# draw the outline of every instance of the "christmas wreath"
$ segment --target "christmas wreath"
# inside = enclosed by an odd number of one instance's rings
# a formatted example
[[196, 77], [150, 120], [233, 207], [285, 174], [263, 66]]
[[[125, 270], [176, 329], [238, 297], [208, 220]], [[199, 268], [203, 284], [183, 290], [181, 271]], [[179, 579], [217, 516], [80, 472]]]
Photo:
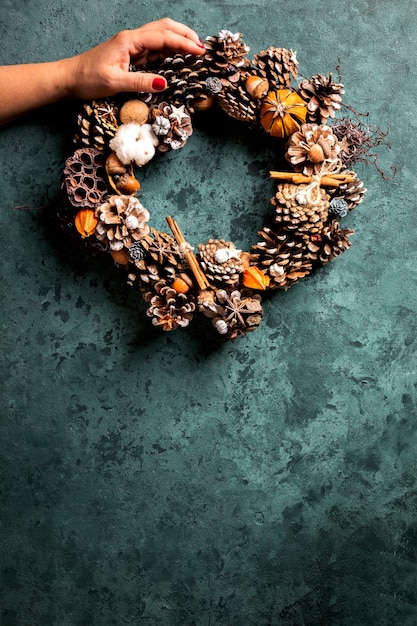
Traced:
[[[115, 98], [84, 103], [78, 116], [74, 152], [66, 161], [64, 170], [65, 220], [76, 236], [88, 245], [109, 253], [124, 272], [128, 283], [139, 288], [147, 305], [147, 313], [154, 325], [166, 331], [187, 327], [197, 312], [207, 317], [220, 335], [233, 339], [259, 326], [262, 316], [262, 292], [287, 289], [349, 248], [352, 230], [340, 228], [340, 220], [361, 202], [366, 190], [351, 166], [359, 160], [369, 162], [372, 137], [367, 126], [348, 117], [335, 116], [342, 106], [354, 111], [342, 103], [343, 84], [334, 81], [332, 74], [304, 78], [298, 82], [298, 64], [295, 52], [284, 48], [270, 47], [247, 59], [249, 49], [239, 33], [222, 30], [205, 40], [205, 54], [200, 57], [178, 54], [164, 60], [155, 68], [131, 67], [132, 71], [155, 71], [166, 78], [169, 87], [161, 94], [122, 94]], [[170, 232], [163, 232], [149, 226], [150, 214], [138, 198], [140, 186], [134, 171], [144, 166], [157, 154], [182, 148], [193, 131], [193, 117], [214, 106], [219, 107], [227, 115], [256, 131], [273, 137], [288, 166], [285, 171], [270, 171], [271, 177], [277, 180], [277, 190], [271, 201], [274, 212], [258, 234], [260, 239], [246, 252], [237, 249], [233, 242], [214, 238], [193, 248], [185, 239], [175, 219], [167, 217]]]

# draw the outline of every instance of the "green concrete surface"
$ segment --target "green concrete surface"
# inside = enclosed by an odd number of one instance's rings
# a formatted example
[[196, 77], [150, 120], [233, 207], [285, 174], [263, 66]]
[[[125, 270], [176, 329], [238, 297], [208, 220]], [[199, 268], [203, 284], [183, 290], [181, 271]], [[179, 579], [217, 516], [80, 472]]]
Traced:
[[[347, 103], [369, 114], [369, 122], [389, 131], [389, 146], [379, 148], [379, 164], [387, 173], [394, 164], [398, 174], [386, 182], [374, 167], [354, 167], [368, 189], [364, 202], [344, 219], [344, 226], [356, 229], [350, 250], [316, 274], [267, 299], [261, 328], [234, 342], [214, 341], [202, 322], [186, 330], [163, 334], [152, 329], [141, 302], [110, 264], [77, 253], [59, 236], [53, 216], [59, 203], [62, 165], [69, 152], [76, 106], [58, 105], [0, 129], [1, 349], [0, 625], [7, 626], [417, 626], [417, 621], [416, 226], [416, 37], [416, 0], [312, 0], [308, 1], [179, 0], [172, 4], [101, 0], [0, 0], [1, 61], [7, 63], [48, 60], [80, 52], [117, 32], [168, 14], [194, 28], [203, 39], [223, 28], [242, 32], [252, 54], [271, 45], [296, 49], [302, 76], [340, 70]], [[269, 210], [274, 187], [267, 175], [275, 157], [272, 150], [220, 120], [210, 133], [198, 128], [181, 153], [167, 155], [142, 173], [142, 199], [152, 216], [152, 224], [162, 228], [166, 214], [175, 215], [193, 245], [213, 237], [229, 238], [247, 250]]]

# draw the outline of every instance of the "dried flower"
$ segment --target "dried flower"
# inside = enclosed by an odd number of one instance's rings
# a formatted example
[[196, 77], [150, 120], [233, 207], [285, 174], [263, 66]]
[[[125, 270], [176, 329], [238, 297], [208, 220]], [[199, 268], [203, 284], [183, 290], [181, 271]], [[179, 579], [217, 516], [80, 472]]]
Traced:
[[206, 80], [206, 87], [207, 91], [213, 94], [217, 94], [218, 93], [223, 89], [223, 85], [221, 80], [217, 77], [213, 76], [209, 76]]
[[349, 211], [349, 207], [347, 201], [341, 198], [335, 197], [330, 201], [329, 214], [330, 216], [341, 218], [345, 217]]
[[327, 125], [303, 124], [299, 131], [292, 134], [288, 142], [285, 158], [293, 165], [295, 171], [308, 175], [319, 172], [324, 162], [327, 161], [337, 163], [340, 150], [340, 146], [337, 138], [332, 132], [331, 128]]
[[334, 121], [332, 125], [333, 132], [339, 140], [341, 147], [340, 157], [344, 165], [348, 168], [357, 162], [363, 162], [368, 165], [372, 163], [380, 173], [385, 180], [390, 180], [395, 174], [397, 168], [391, 167], [393, 174], [390, 178], [378, 165], [379, 152], [374, 152], [374, 148], [386, 143], [386, 139], [388, 132], [384, 132], [377, 126], [368, 126], [359, 119], [360, 114], [355, 112], [358, 121], [354, 121], [350, 118], [345, 117]]

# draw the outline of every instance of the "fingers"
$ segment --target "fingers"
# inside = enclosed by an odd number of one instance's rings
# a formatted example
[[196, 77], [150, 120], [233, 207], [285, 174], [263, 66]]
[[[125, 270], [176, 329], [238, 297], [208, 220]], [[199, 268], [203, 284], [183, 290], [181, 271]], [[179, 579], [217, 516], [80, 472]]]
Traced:
[[139, 30], [152, 30], [171, 31], [182, 37], [186, 38], [200, 46], [203, 44], [196, 32], [187, 26], [170, 18], [164, 18], [157, 21], [151, 22], [147, 24], [142, 26]]
[[[205, 46], [196, 33], [190, 28], [169, 18], [166, 18], [146, 24], [136, 29], [121, 31], [106, 42], [77, 57], [83, 61], [78, 63], [77, 95], [82, 93], [85, 100], [90, 97], [89, 93], [94, 93], [92, 97], [96, 97], [99, 93], [103, 98], [122, 91], [135, 92], [146, 92], [150, 93], [164, 90], [167, 86], [166, 80], [162, 77], [155, 74], [128, 71], [130, 64], [141, 66], [151, 62], [177, 53], [199, 55], [204, 52]], [[94, 75], [91, 77], [91, 68], [94, 68]]]
[[204, 45], [196, 33], [190, 28], [169, 18], [165, 18], [156, 22], [152, 22], [135, 30], [128, 31], [130, 36], [129, 50], [132, 57], [139, 56], [145, 51], [155, 51], [168, 50], [172, 53], [181, 53], [202, 54], [204, 50]]

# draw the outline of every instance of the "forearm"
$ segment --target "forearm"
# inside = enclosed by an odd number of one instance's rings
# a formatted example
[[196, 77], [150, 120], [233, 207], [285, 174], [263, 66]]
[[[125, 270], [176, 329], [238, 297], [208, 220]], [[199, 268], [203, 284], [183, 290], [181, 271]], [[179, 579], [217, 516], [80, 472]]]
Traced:
[[72, 77], [74, 73], [71, 69], [75, 59], [64, 59], [59, 61], [31, 64], [13, 65], [0, 67], [0, 125], [8, 122], [34, 109], [71, 97], [73, 92]]

